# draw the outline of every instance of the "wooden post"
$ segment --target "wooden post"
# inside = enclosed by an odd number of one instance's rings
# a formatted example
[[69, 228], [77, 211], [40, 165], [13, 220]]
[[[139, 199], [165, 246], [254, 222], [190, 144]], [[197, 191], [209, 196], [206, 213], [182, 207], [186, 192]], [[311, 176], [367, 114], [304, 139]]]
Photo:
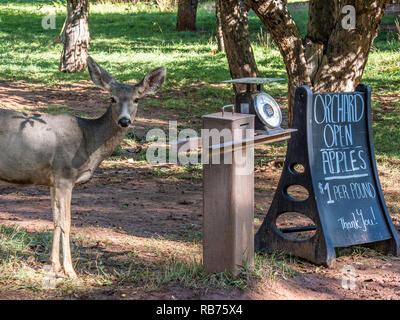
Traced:
[[[210, 164], [203, 164], [203, 261], [206, 272], [221, 272], [228, 271], [235, 274], [239, 271], [239, 267], [245, 264], [251, 267], [254, 263], [254, 233], [253, 229], [254, 211], [254, 144], [241, 148], [231, 148], [225, 152], [218, 153], [219, 163], [215, 163], [211, 153], [204, 158], [205, 150], [209, 150], [210, 145], [223, 143], [240, 141], [246, 138], [254, 138], [246, 135], [246, 129], [251, 129], [254, 136], [254, 115], [224, 112], [203, 116], [203, 128], [206, 129], [222, 131], [228, 129], [231, 133], [232, 138], [224, 137], [224, 141], [214, 141], [209, 137], [203, 137], [203, 161]], [[235, 157], [235, 153], [241, 153], [240, 161]], [[233, 159], [229, 164], [224, 163], [224, 159]]]

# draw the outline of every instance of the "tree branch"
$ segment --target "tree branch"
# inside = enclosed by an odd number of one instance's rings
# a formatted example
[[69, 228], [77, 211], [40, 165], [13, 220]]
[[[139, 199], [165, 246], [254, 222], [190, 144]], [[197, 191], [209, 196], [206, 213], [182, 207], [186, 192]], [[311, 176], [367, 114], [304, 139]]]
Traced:
[[247, 0], [248, 5], [252, 8], [266, 27], [268, 31], [272, 36], [281, 53], [285, 63], [289, 77], [296, 77], [301, 74], [301, 78], [304, 79], [304, 75], [306, 72], [306, 62], [304, 54], [304, 49], [301, 36], [297, 27], [286, 5], [286, 1], [282, 0]]
[[[248, 77], [257, 77], [259, 74], [249, 38], [248, 23], [248, 14], [247, 7], [244, 0], [219, 0], [221, 22], [222, 26], [225, 50], [230, 69], [232, 79]], [[235, 92], [246, 90], [246, 86], [242, 85], [234, 85]]]
[[287, 8], [285, 0], [246, 0], [248, 4], [257, 15], [266, 27], [268, 31], [272, 36], [275, 43], [279, 49], [284, 61], [289, 79], [289, 124], [291, 124], [292, 115], [294, 103], [294, 95], [296, 87], [303, 85], [311, 85], [310, 75], [310, 71], [307, 67], [307, 62], [305, 52], [305, 48], [303, 45], [302, 38], [296, 24]]
[[312, 42], [327, 45], [332, 32], [334, 30], [339, 14], [341, 7], [339, 3], [341, 1], [323, 0], [310, 0], [309, 7], [309, 14], [308, 27], [306, 39], [310, 39]]
[[346, 4], [353, 4], [356, 10], [356, 29], [352, 30], [344, 29], [341, 24], [341, 19], [345, 16], [339, 12], [339, 18], [326, 46], [324, 55], [318, 71], [313, 80], [315, 91], [353, 91], [358, 84], [360, 83], [370, 50], [374, 40], [377, 35], [379, 24], [384, 14], [385, 8], [390, 0], [354, 0], [350, 1], [346, 1]]

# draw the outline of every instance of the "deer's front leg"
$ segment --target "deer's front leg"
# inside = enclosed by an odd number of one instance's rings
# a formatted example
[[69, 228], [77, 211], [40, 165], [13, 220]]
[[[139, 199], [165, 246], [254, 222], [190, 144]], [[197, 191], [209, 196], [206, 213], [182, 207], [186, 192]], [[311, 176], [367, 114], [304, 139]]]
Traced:
[[59, 257], [60, 245], [60, 237], [61, 233], [60, 220], [60, 214], [59, 205], [57, 205], [56, 194], [55, 189], [56, 188], [52, 187], [50, 188], [52, 208], [54, 227], [53, 233], [52, 250], [50, 260], [51, 263], [54, 271], [56, 275], [59, 275], [61, 268]]
[[70, 236], [71, 214], [70, 210], [72, 190], [73, 186], [69, 184], [65, 184], [55, 188], [55, 194], [56, 202], [58, 206], [60, 214], [60, 220], [61, 236], [63, 252], [63, 265], [66, 276], [73, 278], [77, 277], [73, 267], [71, 255], [70, 244]]

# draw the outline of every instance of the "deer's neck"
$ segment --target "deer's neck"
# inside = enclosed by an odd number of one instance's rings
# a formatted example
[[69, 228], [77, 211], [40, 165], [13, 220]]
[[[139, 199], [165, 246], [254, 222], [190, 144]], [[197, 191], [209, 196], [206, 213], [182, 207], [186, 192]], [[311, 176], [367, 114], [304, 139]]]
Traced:
[[112, 107], [109, 107], [102, 117], [94, 120], [88, 120], [86, 125], [85, 136], [91, 155], [98, 158], [96, 162], [100, 163], [103, 159], [111, 155], [115, 148], [120, 144], [122, 140], [125, 136], [129, 128], [123, 128], [118, 125], [113, 117]]

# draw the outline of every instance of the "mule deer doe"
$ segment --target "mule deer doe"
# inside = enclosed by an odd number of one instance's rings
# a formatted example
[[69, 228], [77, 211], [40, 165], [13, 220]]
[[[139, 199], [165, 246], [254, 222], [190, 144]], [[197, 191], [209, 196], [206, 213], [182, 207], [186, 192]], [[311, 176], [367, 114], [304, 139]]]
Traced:
[[165, 79], [166, 70], [162, 67], [150, 71], [139, 84], [133, 85], [119, 83], [107, 72], [100, 67], [92, 58], [88, 57], [88, 68], [92, 80], [97, 86], [110, 92], [113, 102], [101, 118], [91, 120], [80, 118], [65, 114], [56, 115], [44, 114], [27, 114], [0, 109], [0, 182], [19, 186], [32, 185], [42, 185], [50, 187], [54, 226], [51, 256], [50, 260], [55, 273], [59, 276], [62, 270], [59, 259], [60, 243], [60, 236], [62, 241], [64, 275], [68, 277], [76, 277], [71, 258], [69, 236], [71, 215], [70, 210], [72, 190], [75, 184], [87, 182], [92, 176], [95, 170], [104, 159], [111, 155], [126, 134], [129, 126], [135, 117], [138, 105], [138, 99], [145, 95], [157, 92], [161, 87]]

